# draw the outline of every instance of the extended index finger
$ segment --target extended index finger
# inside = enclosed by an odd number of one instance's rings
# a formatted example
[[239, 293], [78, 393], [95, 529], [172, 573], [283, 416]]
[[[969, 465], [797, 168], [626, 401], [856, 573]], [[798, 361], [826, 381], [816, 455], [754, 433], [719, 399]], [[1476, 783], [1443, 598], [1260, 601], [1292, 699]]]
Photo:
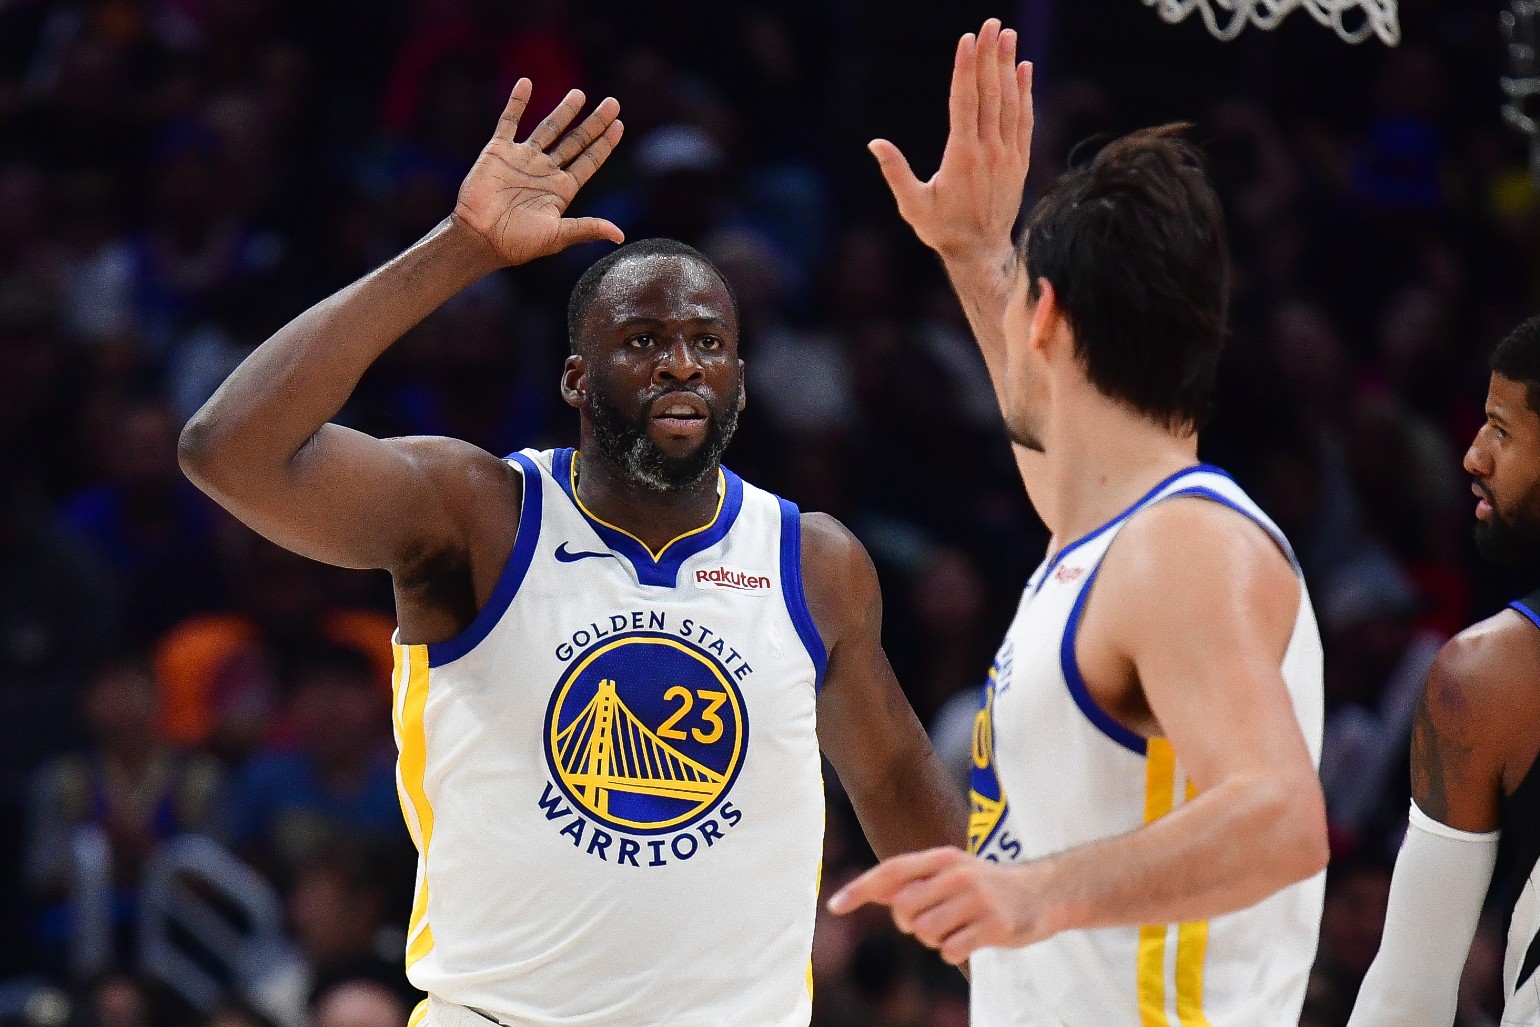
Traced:
[[532, 93], [532, 84], [530, 79], [521, 77], [514, 86], [504, 110], [500, 116], [495, 135], [511, 143], [516, 141], [516, 134], [519, 122], [527, 106]]
[[904, 854], [884, 861], [845, 886], [828, 901], [830, 912], [838, 914], [847, 913], [869, 902], [890, 904], [897, 892], [911, 883], [930, 877], [949, 866], [955, 861], [958, 851], [953, 848], [938, 848], [921, 852]]

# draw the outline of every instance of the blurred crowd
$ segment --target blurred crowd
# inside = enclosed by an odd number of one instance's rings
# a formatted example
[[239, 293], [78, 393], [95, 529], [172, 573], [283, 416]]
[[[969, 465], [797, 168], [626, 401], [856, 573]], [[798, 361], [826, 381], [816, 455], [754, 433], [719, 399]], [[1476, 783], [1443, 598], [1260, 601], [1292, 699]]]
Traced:
[[[1533, 586], [1475, 561], [1461, 454], [1481, 420], [1487, 349], [1540, 303], [1540, 206], [1522, 142], [1499, 122], [1501, 41], [1488, 3], [1405, 0], [1401, 48], [1349, 47], [1306, 17], [1220, 45], [1193, 24], [1168, 28], [1136, 0], [879, 5], [863, 0], [649, 4], [577, 0], [0, 0], [0, 519], [0, 807], [0, 1022], [138, 1027], [393, 1027], [417, 1001], [400, 970], [414, 859], [395, 798], [388, 698], [392, 621], [388, 580], [302, 561], [237, 525], [183, 480], [175, 461], [178, 428], [245, 354], [292, 315], [401, 250], [444, 216], [516, 77], [531, 76], [540, 112], [573, 86], [621, 99], [627, 138], [578, 203], [637, 237], [678, 237], [716, 259], [742, 298], [750, 406], [727, 462], [747, 478], [844, 520], [872, 551], [885, 585], [888, 651], [911, 700], [965, 787], [978, 686], [1047, 536], [1020, 492], [983, 367], [938, 267], [906, 233], [862, 144], [883, 134], [926, 172], [941, 152], [951, 42], [991, 13], [1019, 26], [1038, 71], [1036, 158], [1028, 193], [1050, 181], [1078, 141], [1159, 121], [1193, 120], [1229, 214], [1235, 256], [1233, 337], [1203, 455], [1233, 472], [1296, 542], [1326, 638], [1328, 720], [1323, 768], [1335, 852], [1307, 1025], [1341, 1025], [1378, 942], [1392, 861], [1406, 817], [1408, 726], [1430, 658], [1446, 637]], [[603, 247], [590, 247], [483, 280], [407, 335], [367, 376], [342, 419], [373, 434], [452, 434], [496, 451], [573, 444], [577, 419], [557, 400], [567, 290]], [[814, 964], [816, 1027], [965, 1025], [966, 983], [869, 910], [842, 921], [820, 914]], [[1484, 926], [1467, 969], [1461, 1024], [1495, 1024], [1501, 936]], [[872, 859], [831, 775], [824, 887], [839, 886]]]

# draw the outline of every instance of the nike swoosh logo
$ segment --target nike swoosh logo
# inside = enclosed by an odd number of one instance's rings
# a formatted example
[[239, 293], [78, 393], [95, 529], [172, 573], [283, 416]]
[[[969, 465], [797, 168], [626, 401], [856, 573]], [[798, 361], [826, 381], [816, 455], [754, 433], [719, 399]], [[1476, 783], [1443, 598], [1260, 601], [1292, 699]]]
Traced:
[[563, 542], [554, 553], [557, 560], [561, 562], [572, 563], [587, 558], [604, 558], [613, 557], [614, 553], [606, 552], [595, 552], [581, 551], [575, 552], [567, 550], [567, 543]]

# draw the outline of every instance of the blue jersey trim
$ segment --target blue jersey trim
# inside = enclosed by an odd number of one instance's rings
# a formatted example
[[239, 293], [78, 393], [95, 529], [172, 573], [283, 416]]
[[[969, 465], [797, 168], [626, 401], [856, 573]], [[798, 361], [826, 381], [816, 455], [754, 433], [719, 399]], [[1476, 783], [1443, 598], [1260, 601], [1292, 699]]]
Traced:
[[743, 497], [743, 480], [725, 467], [721, 469], [724, 485], [721, 507], [714, 521], [703, 530], [681, 537], [664, 548], [657, 559], [634, 537], [596, 520], [584, 509], [574, 493], [572, 482], [573, 449], [559, 449], [553, 453], [552, 475], [584, 519], [608, 548], [631, 564], [640, 584], [672, 588], [677, 587], [679, 570], [684, 562], [720, 542], [731, 529], [741, 509]]
[[1515, 601], [1508, 604], [1509, 608], [1514, 610], [1527, 619], [1538, 628], [1540, 628], [1540, 616], [1522, 601]]
[[1046, 564], [1034, 590], [1039, 592], [1047, 578], [1069, 554], [1100, 536], [1130, 516], [1144, 505], [1154, 496], [1174, 482], [1185, 476], [1200, 472], [1214, 473], [1229, 478], [1228, 473], [1213, 465], [1200, 463], [1182, 469], [1168, 476], [1145, 493], [1142, 497], [1119, 514], [1096, 529], [1061, 548]]
[[801, 569], [801, 514], [796, 505], [783, 498], [777, 497], [781, 513], [781, 530], [780, 553], [782, 589], [787, 610], [802, 642], [815, 667], [815, 691], [822, 689], [827, 663], [827, 650], [806, 602]]
[[1075, 644], [1084, 607], [1100, 569], [1099, 563], [1088, 576], [1072, 608], [1061, 642], [1061, 668], [1070, 693], [1076, 704], [1091, 723], [1111, 740], [1140, 756], [1147, 756], [1147, 741], [1118, 722], [1099, 706], [1088, 690], [1079, 669]]
[[494, 626], [503, 616], [517, 593], [535, 554], [541, 526], [543, 490], [539, 468], [520, 452], [507, 457], [520, 467], [523, 484], [521, 511], [514, 547], [489, 599], [469, 626], [458, 635], [444, 642], [428, 644], [428, 664], [430, 668], [445, 665], [466, 655], [488, 635]]

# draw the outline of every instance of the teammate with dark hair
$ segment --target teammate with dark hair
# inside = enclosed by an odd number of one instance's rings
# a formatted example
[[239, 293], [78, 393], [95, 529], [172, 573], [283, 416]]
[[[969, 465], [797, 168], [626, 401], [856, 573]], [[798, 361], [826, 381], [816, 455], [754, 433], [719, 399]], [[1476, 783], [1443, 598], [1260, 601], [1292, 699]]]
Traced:
[[1028, 492], [1053, 535], [1049, 555], [1031, 578], [992, 670], [975, 730], [973, 815], [966, 852], [954, 847], [889, 859], [830, 900], [837, 912], [870, 900], [890, 904], [897, 924], [956, 963], [972, 960], [974, 1025], [1297, 1025], [1317, 938], [1327, 846], [1323, 796], [1316, 774], [1322, 731], [1322, 647], [1299, 568], [1282, 533], [1225, 473], [1197, 461], [1197, 431], [1207, 410], [1226, 330], [1228, 261], [1222, 211], [1197, 154], [1174, 126], [1118, 138], [1058, 179], [1030, 213], [1018, 245], [1012, 243], [1031, 147], [1030, 66], [1015, 63], [1016, 35], [992, 20], [959, 42], [951, 89], [949, 137], [938, 174], [921, 183], [888, 141], [871, 144], [904, 219], [942, 259], [984, 353]]
[[[1536, 879], [1540, 853], [1540, 606], [1539, 589], [1445, 643], [1431, 669], [1414, 722], [1411, 757], [1412, 800], [1407, 835], [1396, 862], [1381, 947], [1359, 993], [1350, 1027], [1414, 1027], [1450, 1024], [1456, 1013], [1460, 978], [1494, 874], [1507, 928], [1503, 1025], [1540, 1026], [1540, 893]], [[1540, 573], [1540, 316], [1522, 323], [1497, 346], [1491, 358], [1485, 421], [1463, 459], [1477, 498], [1475, 540], [1487, 560]]]
[[745, 401], [737, 303], [722, 276], [700, 253], [672, 241], [646, 241], [616, 250], [585, 275], [574, 293], [561, 395], [579, 413], [581, 450], [521, 451], [504, 459], [449, 438], [377, 439], [331, 423], [368, 367], [405, 332], [478, 277], [590, 240], [623, 241], [610, 222], [564, 217], [567, 206], [621, 137], [617, 103], [610, 98], [574, 127], [584, 97], [575, 91], [521, 143], [515, 134], [532, 89], [521, 79], [494, 134], [461, 187], [453, 214], [399, 257], [303, 314], [254, 351], [183, 431], [182, 463], [192, 479], [251, 527], [292, 550], [335, 565], [391, 571], [399, 620], [393, 709], [401, 805], [420, 858], [406, 953], [409, 980], [429, 994], [411, 1025], [807, 1025], [811, 1007], [810, 959], [824, 824], [820, 745], [837, 771], [875, 851], [884, 856], [946, 843], [963, 835], [965, 809], [896, 683], [880, 644], [881, 602], [874, 566], [856, 539], [830, 516], [804, 513], [719, 466]]

